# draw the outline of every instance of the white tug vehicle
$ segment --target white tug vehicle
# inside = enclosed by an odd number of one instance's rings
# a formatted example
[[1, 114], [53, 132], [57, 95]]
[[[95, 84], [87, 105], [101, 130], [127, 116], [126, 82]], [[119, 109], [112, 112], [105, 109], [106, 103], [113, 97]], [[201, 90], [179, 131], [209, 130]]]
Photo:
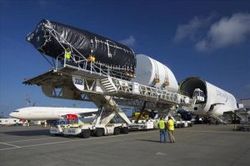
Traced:
[[62, 115], [62, 119], [58, 120], [58, 124], [55, 125], [50, 128], [50, 134], [55, 135], [74, 136], [78, 136], [83, 138], [87, 138], [91, 136], [96, 136], [98, 137], [106, 135], [110, 135], [127, 134], [128, 132], [128, 126], [126, 123], [118, 122], [113, 122], [111, 121], [107, 124], [100, 123], [101, 115], [89, 116], [81, 116], [77, 114], [67, 114], [63, 116]]

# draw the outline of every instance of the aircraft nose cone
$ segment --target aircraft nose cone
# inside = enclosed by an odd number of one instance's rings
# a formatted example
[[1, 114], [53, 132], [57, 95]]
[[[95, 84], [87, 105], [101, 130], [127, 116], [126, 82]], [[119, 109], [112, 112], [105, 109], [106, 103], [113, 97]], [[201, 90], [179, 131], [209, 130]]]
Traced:
[[8, 115], [11, 117], [15, 117], [15, 112], [14, 114], [13, 112]]
[[20, 114], [22, 110], [23, 109], [17, 109], [15, 110], [9, 114], [9, 116], [15, 118], [19, 118], [20, 119], [21, 114]]

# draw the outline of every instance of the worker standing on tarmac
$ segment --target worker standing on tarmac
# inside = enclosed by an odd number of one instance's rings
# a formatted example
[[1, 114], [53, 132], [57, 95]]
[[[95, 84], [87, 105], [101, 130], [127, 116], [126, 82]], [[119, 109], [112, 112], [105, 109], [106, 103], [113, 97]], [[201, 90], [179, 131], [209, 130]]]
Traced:
[[158, 126], [160, 130], [160, 142], [163, 143], [163, 142], [166, 143], [167, 132], [166, 134], [167, 125], [164, 119], [162, 118], [164, 117], [161, 117], [159, 122], [158, 125]]
[[174, 130], [174, 122], [171, 116], [168, 116], [168, 120], [167, 125], [169, 137], [170, 143], [175, 143]]

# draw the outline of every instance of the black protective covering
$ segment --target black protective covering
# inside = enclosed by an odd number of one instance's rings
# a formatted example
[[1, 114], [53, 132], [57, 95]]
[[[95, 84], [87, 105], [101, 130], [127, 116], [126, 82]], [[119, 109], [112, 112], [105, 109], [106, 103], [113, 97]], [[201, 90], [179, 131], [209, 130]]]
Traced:
[[[109, 39], [93, 33], [66, 25], [52, 21], [42, 20], [37, 26], [34, 32], [33, 32], [27, 36], [27, 40], [34, 45], [35, 48], [41, 52], [51, 57], [56, 58], [60, 55], [64, 55], [64, 49], [63, 47], [67, 48], [69, 46], [68, 42], [83, 55], [87, 58], [91, 54], [95, 56], [97, 62], [103, 63], [108, 65], [130, 68], [133, 72], [136, 65], [136, 59], [133, 50], [128, 47], [124, 45]], [[78, 54], [77, 52], [73, 50], [73, 53]]]

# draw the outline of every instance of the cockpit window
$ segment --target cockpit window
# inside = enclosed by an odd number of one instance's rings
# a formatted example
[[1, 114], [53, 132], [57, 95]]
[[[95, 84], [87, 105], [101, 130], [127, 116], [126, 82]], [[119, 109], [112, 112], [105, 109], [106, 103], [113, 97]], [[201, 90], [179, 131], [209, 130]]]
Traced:
[[203, 91], [194, 91], [193, 96], [198, 96], [205, 97], [205, 95]]
[[18, 111], [12, 111], [15, 112], [20, 112]]
[[204, 103], [205, 102], [205, 98], [206, 98], [205, 94], [201, 89], [197, 88], [196, 88], [193, 93], [193, 98], [197, 99], [196, 100], [196, 104]]

